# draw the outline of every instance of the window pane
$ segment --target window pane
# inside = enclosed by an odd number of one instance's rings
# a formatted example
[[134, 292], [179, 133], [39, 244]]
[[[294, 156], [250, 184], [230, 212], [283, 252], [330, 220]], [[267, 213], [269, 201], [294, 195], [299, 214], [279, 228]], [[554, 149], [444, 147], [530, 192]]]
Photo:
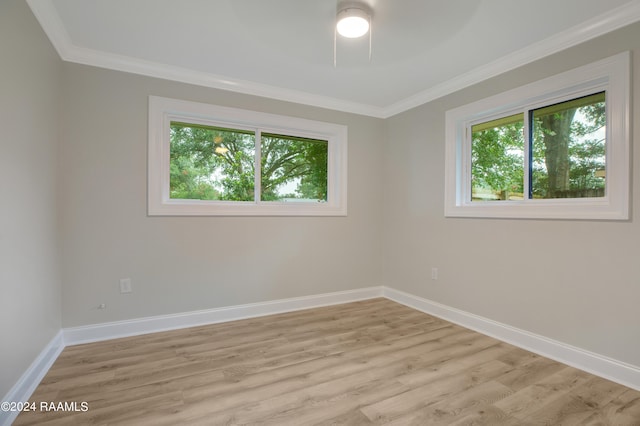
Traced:
[[261, 201], [290, 201], [327, 202], [327, 183], [328, 141], [318, 140], [263, 133], [261, 145]]
[[170, 128], [170, 199], [226, 200], [233, 201], [254, 201], [254, 179], [255, 135], [251, 132], [200, 125], [172, 122]]
[[531, 112], [533, 146], [531, 180], [533, 198], [564, 198], [603, 197], [605, 193], [605, 154], [606, 148], [605, 125], [606, 121], [605, 104], [605, 92], [537, 109]]
[[472, 186], [471, 201], [486, 201], [523, 199], [524, 155], [524, 138], [523, 134], [524, 122], [524, 114], [518, 114], [478, 124], [472, 126]]

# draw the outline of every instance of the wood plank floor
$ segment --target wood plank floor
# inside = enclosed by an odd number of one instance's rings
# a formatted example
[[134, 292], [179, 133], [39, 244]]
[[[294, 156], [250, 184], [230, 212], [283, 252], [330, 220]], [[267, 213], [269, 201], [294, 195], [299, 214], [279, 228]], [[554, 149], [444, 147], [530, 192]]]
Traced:
[[550, 360], [384, 299], [371, 300], [258, 318], [69, 347], [64, 350], [32, 396], [31, 401], [72, 402], [89, 404], [86, 412], [22, 412], [14, 425], [194, 425], [315, 425], [640, 425], [640, 392], [628, 388]]

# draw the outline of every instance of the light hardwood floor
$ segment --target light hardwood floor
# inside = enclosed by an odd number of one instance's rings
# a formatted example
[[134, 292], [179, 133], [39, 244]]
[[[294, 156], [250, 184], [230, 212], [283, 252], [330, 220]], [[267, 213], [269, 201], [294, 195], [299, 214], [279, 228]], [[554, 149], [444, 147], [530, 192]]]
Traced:
[[385, 299], [371, 300], [258, 318], [69, 347], [62, 352], [30, 400], [38, 401], [89, 403], [87, 412], [23, 412], [14, 425], [65, 425], [86, 424], [169, 425], [192, 424], [215, 425], [255, 424], [266, 425], [373, 425], [640, 425], [640, 392], [625, 387], [531, 353]]

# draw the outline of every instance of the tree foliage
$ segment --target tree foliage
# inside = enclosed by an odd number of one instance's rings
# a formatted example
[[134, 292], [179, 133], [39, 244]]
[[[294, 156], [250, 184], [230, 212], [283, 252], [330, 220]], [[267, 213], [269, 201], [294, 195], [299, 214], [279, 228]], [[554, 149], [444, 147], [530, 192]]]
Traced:
[[236, 130], [179, 123], [171, 123], [170, 178], [170, 198], [212, 200], [241, 201], [255, 201], [255, 165], [256, 143], [260, 143], [260, 200], [265, 201], [280, 201], [286, 199], [304, 199], [327, 200], [327, 175], [328, 145], [326, 141], [298, 138], [274, 134], [262, 134], [261, 141], [256, 141], [255, 133]]
[[282, 186], [294, 181], [298, 183], [294, 194], [287, 194], [289, 198], [299, 198], [321, 200], [327, 200], [327, 167], [328, 157], [327, 142], [300, 138], [294, 138], [272, 134], [263, 134], [261, 155], [262, 185], [261, 197], [263, 201], [279, 200], [279, 190]]
[[472, 130], [472, 192], [474, 197], [490, 199], [526, 198], [530, 195], [535, 198], [568, 198], [604, 196], [605, 145], [604, 128], [606, 120], [604, 94], [599, 94], [582, 100], [577, 100], [536, 110], [531, 115], [531, 151], [529, 156], [531, 165], [530, 188], [524, 188], [525, 155], [524, 116], [519, 120], [505, 118], [477, 125], [477, 130]]
[[472, 155], [472, 182], [473, 192], [480, 194], [485, 189], [493, 193], [500, 199], [508, 199], [510, 193], [523, 194], [523, 176], [524, 146], [523, 129], [524, 123], [521, 119], [510, 123], [473, 132]]
[[604, 131], [606, 120], [605, 105], [603, 101], [578, 107], [569, 108], [547, 114], [534, 118], [533, 130], [532, 191], [534, 197], [545, 198], [571, 198], [604, 196], [605, 179], [597, 176], [596, 171], [604, 171], [606, 151]]

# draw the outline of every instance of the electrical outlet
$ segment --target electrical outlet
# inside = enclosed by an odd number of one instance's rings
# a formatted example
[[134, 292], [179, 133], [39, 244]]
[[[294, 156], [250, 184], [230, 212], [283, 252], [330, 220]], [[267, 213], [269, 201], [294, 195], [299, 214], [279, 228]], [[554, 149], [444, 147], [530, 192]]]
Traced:
[[130, 293], [132, 292], [132, 288], [131, 279], [129, 278], [122, 278], [124, 279], [120, 279], [120, 293]]
[[434, 267], [432, 267], [431, 270], [431, 279], [433, 280], [437, 280], [438, 278], [438, 268]]

